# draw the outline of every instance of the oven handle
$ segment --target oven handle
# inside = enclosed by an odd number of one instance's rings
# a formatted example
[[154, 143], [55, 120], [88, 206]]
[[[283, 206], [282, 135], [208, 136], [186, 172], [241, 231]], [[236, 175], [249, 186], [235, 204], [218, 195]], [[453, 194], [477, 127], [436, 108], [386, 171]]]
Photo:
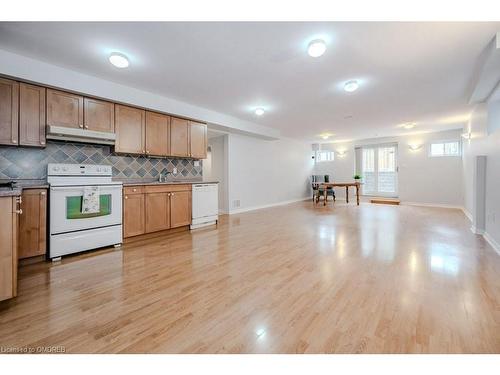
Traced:
[[[57, 191], [74, 190], [79, 188], [82, 189], [86, 187], [87, 186], [65, 186], [63, 187], [50, 187], [51, 192], [52, 191]], [[90, 186], [97, 186], [104, 190], [104, 189], [108, 190], [112, 189], [117, 190], [122, 190], [122, 186], [120, 185], [87, 185]]]

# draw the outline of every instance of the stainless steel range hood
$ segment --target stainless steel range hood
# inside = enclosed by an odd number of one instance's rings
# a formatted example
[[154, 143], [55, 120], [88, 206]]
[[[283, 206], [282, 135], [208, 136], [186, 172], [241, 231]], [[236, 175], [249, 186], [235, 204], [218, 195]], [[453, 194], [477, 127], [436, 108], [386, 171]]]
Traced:
[[89, 130], [47, 125], [47, 132], [46, 137], [47, 139], [62, 140], [86, 143], [99, 144], [114, 145], [115, 143], [116, 137], [115, 133], [102, 132], [94, 131]]

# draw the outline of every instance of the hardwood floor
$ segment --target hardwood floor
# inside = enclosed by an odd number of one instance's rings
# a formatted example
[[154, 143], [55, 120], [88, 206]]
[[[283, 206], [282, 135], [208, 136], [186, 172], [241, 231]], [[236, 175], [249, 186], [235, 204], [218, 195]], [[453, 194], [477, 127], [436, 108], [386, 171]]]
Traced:
[[361, 205], [314, 206], [310, 201], [223, 217], [218, 227], [126, 244], [121, 250], [106, 250], [65, 258], [57, 266], [48, 263], [24, 266], [20, 269], [19, 298], [0, 305], [0, 347], [64, 346], [66, 352], [260, 353], [500, 353], [500, 257], [482, 238], [471, 233], [466, 217], [458, 210], [403, 206]]

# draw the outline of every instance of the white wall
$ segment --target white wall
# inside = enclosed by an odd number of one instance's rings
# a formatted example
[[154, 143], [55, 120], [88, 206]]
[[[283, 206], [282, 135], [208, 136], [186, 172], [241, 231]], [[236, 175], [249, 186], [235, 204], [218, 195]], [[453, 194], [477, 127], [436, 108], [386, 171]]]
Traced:
[[207, 158], [203, 162], [203, 181], [219, 181], [219, 211], [222, 213], [228, 213], [227, 174], [228, 174], [227, 170], [228, 166], [227, 159], [227, 135], [217, 136], [208, 140], [208, 145], [211, 149], [211, 151], [207, 153]]
[[471, 131], [472, 135], [472, 140], [464, 143], [463, 152], [465, 197], [464, 200], [465, 209], [472, 214], [474, 213], [473, 178], [473, 164], [474, 160], [477, 155], [486, 155], [486, 164], [485, 221], [485, 236], [494, 246], [500, 252], [500, 101], [496, 101], [478, 105], [474, 110], [469, 124], [464, 131]]
[[[230, 134], [228, 138], [228, 182], [229, 212], [231, 213], [303, 199], [311, 197], [309, 177], [312, 173], [313, 163], [311, 157], [311, 144], [283, 138], [276, 141], [267, 141], [245, 136]], [[240, 200], [240, 207], [235, 207], [235, 200]]]
[[[399, 170], [398, 177], [399, 199], [404, 203], [411, 203], [430, 204], [463, 207], [463, 198], [462, 161], [460, 157], [446, 157], [432, 158], [428, 156], [429, 145], [432, 141], [453, 140], [460, 140], [461, 129], [449, 131], [407, 136], [363, 140], [351, 143], [322, 144], [322, 149], [329, 148], [336, 151], [348, 150], [342, 159], [336, 154], [334, 162], [315, 163], [314, 174], [330, 174], [336, 181], [352, 181], [355, 170], [355, 146], [394, 142], [398, 144], [398, 158]], [[418, 150], [414, 151], [409, 149], [409, 144], [419, 144], [423, 146]], [[341, 198], [345, 195], [342, 188], [335, 193]]]

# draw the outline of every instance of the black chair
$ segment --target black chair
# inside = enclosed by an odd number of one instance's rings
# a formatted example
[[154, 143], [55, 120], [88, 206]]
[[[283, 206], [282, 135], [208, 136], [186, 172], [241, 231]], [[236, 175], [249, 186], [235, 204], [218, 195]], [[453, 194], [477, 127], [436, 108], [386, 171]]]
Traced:
[[[319, 201], [319, 197], [322, 196], [327, 200], [327, 196], [332, 196], [334, 202], [336, 201], [335, 190], [331, 187], [327, 187], [326, 190], [326, 196], [325, 193], [325, 189], [320, 186], [316, 185], [317, 186], [317, 190], [316, 194], [317, 198], [317, 201]], [[323, 181], [320, 182], [326, 182], [326, 183], [330, 182], [330, 176], [328, 175], [324, 175], [323, 177]]]
[[324, 176], [322, 175], [312, 175], [311, 178], [311, 186], [313, 191], [312, 198], [314, 203], [314, 199], [315, 200], [317, 192], [319, 188], [319, 183], [324, 182]]

